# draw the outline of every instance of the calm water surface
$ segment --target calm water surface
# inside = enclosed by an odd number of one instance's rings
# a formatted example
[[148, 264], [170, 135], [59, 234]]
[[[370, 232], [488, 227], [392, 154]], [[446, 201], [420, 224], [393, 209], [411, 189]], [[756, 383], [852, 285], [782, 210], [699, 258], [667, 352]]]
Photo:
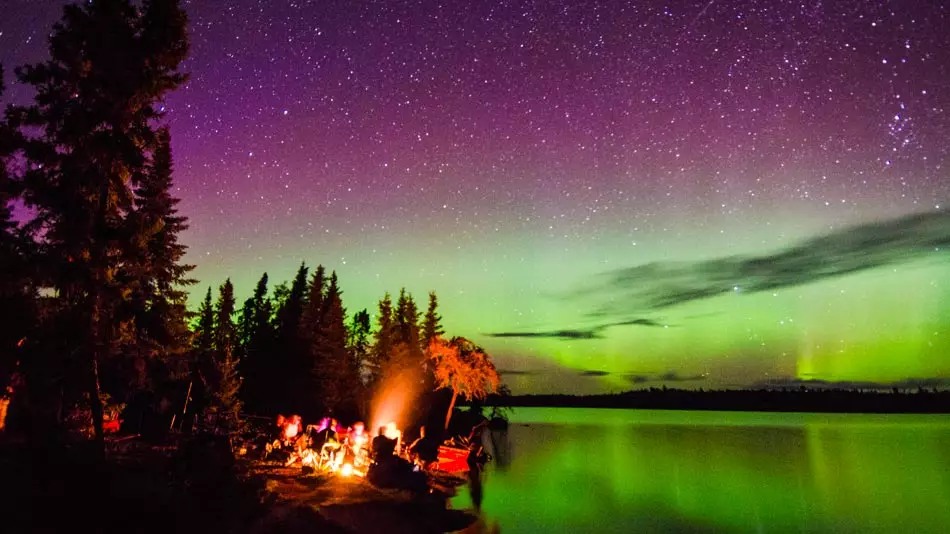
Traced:
[[[802, 414], [523, 408], [514, 412], [508, 432], [484, 436], [496, 459], [484, 470], [482, 511], [488, 523], [498, 522], [502, 533], [622, 532], [950, 532], [950, 416]], [[458, 508], [471, 507], [470, 492], [464, 491], [451, 503]]]

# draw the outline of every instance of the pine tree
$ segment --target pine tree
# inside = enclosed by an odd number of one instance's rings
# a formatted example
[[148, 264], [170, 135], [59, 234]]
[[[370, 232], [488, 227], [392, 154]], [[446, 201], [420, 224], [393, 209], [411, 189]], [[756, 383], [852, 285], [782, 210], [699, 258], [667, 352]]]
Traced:
[[440, 336], [444, 333], [441, 326], [441, 316], [437, 313], [438, 301], [436, 293], [432, 290], [429, 294], [429, 298], [427, 311], [423, 319], [420, 343], [423, 350], [427, 349], [432, 340]]
[[175, 0], [147, 0], [139, 10], [128, 0], [102, 0], [67, 6], [49, 41], [50, 61], [18, 69], [19, 80], [36, 88], [35, 105], [14, 110], [15, 122], [31, 135], [25, 146], [29, 169], [25, 177], [25, 201], [34, 209], [47, 257], [56, 271], [52, 282], [68, 321], [64, 336], [70, 339], [83, 364], [66, 378], [83, 384], [90, 407], [98, 450], [104, 454], [99, 374], [99, 365], [115, 353], [117, 332], [123, 329], [120, 305], [130, 292], [129, 281], [135, 277], [124, 274], [136, 236], [129, 236], [128, 218], [136, 206], [132, 187], [147, 175], [149, 156], [159, 142], [152, 124], [162, 116], [157, 106], [164, 96], [184, 82], [185, 76], [176, 70], [188, 51], [185, 15]]
[[296, 399], [300, 372], [309, 374], [310, 367], [301, 366], [301, 361], [307, 361], [302, 354], [306, 348], [301, 336], [301, 324], [303, 313], [307, 305], [308, 275], [309, 269], [302, 262], [285, 298], [278, 294], [274, 298], [280, 303], [276, 313], [276, 339], [272, 356], [268, 361], [268, 366], [273, 370], [268, 375], [268, 384], [265, 395], [270, 402], [270, 411], [291, 410], [295, 411], [304, 406], [302, 400]]
[[420, 343], [419, 318], [418, 310], [413, 297], [402, 288], [398, 299], [395, 317], [396, 324], [394, 349], [396, 349], [393, 355], [398, 355], [398, 358], [392, 357], [393, 363], [399, 367], [423, 369], [424, 363], [424, 351]]
[[210, 285], [196, 314], [197, 318], [193, 329], [194, 333], [193, 337], [191, 371], [191, 383], [194, 393], [193, 397], [199, 400], [196, 407], [199, 412], [201, 407], [211, 405], [211, 392], [208, 385], [212, 383], [216, 373], [216, 365], [214, 355], [214, 310], [212, 302], [212, 291]]
[[302, 339], [311, 346], [316, 342], [324, 325], [324, 317], [327, 311], [325, 297], [327, 286], [325, 275], [325, 269], [322, 265], [318, 265], [308, 286], [307, 303], [302, 315], [300, 325], [300, 334]]
[[[420, 345], [423, 351], [427, 351], [433, 340], [441, 336], [444, 332], [441, 326], [441, 316], [437, 313], [438, 303], [437, 294], [433, 290], [429, 294], [428, 308], [423, 319]], [[435, 380], [432, 362], [426, 358], [424, 365], [424, 386], [426, 391], [431, 391], [435, 385]]]
[[213, 339], [215, 372], [208, 386], [212, 396], [211, 411], [222, 418], [227, 428], [236, 428], [240, 421], [240, 412], [242, 405], [239, 396], [242, 380], [238, 372], [238, 331], [233, 319], [235, 308], [234, 288], [229, 278], [219, 289], [219, 296], [214, 309], [214, 332]]
[[264, 273], [256, 286], [253, 296], [246, 300], [240, 314], [239, 331], [242, 366], [244, 370], [244, 398], [247, 404], [252, 410], [259, 411], [266, 410], [269, 404], [268, 395], [269, 383], [276, 379], [271, 358], [273, 349], [274, 335], [272, 322], [273, 308], [267, 293], [268, 274]]
[[[14, 156], [19, 140], [17, 132], [4, 121], [0, 119], [0, 274], [0, 326], [0, 402], [5, 395], [6, 388], [17, 366], [25, 340], [32, 336], [35, 320], [36, 296], [32, 279], [35, 275], [29, 262], [30, 256], [29, 251], [34, 249], [31, 237], [20, 230], [12, 215], [12, 202], [20, 196], [20, 185], [7, 170], [7, 161]], [[0, 65], [0, 97], [4, 91], [4, 81], [2, 65]], [[0, 429], [4, 425], [0, 420]]]
[[[214, 342], [215, 338], [214, 327], [215, 318], [212, 303], [212, 292], [211, 287], [208, 287], [205, 297], [202, 302], [197, 313], [197, 322], [195, 326], [195, 331], [193, 349], [195, 356], [195, 361], [201, 364], [208, 363], [213, 361]], [[200, 370], [205, 371], [205, 367]]]
[[307, 289], [307, 301], [301, 317], [299, 332], [301, 343], [301, 349], [295, 356], [291, 369], [291, 399], [296, 411], [317, 417], [323, 407], [321, 400], [323, 395], [320, 382], [315, 372], [318, 366], [317, 359], [323, 356], [325, 341], [323, 337], [327, 307], [326, 293], [327, 282], [323, 265], [318, 265], [314, 271]]
[[364, 374], [364, 369], [368, 371], [371, 357], [369, 339], [371, 331], [370, 317], [367, 309], [356, 312], [353, 316], [348, 329], [348, 339], [347, 344], [350, 355], [350, 360], [357, 369], [362, 381]]
[[391, 298], [388, 291], [378, 305], [377, 329], [374, 334], [374, 343], [370, 352], [369, 375], [369, 386], [375, 387], [382, 376], [384, 370], [388, 365], [395, 343], [395, 323]]
[[181, 368], [177, 364], [187, 349], [190, 334], [187, 325], [187, 296], [183, 288], [196, 282], [187, 276], [195, 267], [181, 263], [187, 247], [177, 241], [179, 234], [187, 229], [187, 219], [177, 214], [178, 199], [171, 196], [172, 176], [172, 158], [169, 131], [162, 128], [158, 133], [158, 144], [146, 173], [142, 176], [136, 189], [135, 209], [129, 217], [133, 235], [139, 236], [134, 256], [136, 261], [130, 262], [133, 285], [133, 313], [135, 321], [136, 345], [144, 349], [146, 357], [157, 355], [176, 368]]
[[314, 354], [314, 366], [313, 371], [321, 407], [336, 415], [343, 413], [350, 415], [355, 411], [356, 397], [359, 385], [359, 379], [355, 367], [351, 365], [347, 348], [347, 337], [345, 323], [346, 314], [342, 302], [337, 276], [334, 270], [331, 275], [326, 289], [323, 320], [321, 331], [318, 337], [319, 342], [313, 346]]

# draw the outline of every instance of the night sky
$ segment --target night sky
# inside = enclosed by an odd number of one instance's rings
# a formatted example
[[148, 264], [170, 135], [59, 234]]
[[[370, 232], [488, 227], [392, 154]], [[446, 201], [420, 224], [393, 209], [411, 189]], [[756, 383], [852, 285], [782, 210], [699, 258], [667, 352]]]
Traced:
[[[853, 383], [919, 380], [950, 385], [950, 212], [950, 20], [942, 2], [825, 1], [599, 2], [405, 2], [246, 0], [224, 1], [184, 1], [191, 23], [190, 82], [166, 102], [176, 160], [176, 192], [192, 227], [183, 237], [201, 283], [191, 299], [230, 276], [243, 296], [265, 270], [273, 281], [290, 279], [301, 260], [338, 270], [348, 310], [372, 308], [384, 292], [406, 287], [422, 303], [428, 290], [438, 291], [447, 333], [473, 338], [491, 353], [515, 392], [595, 392], [652, 386], [709, 387], [816, 381]], [[46, 38], [63, 1], [13, 0], [0, 21], [0, 59], [7, 69], [46, 57]], [[10, 77], [7, 102], [30, 98]]]

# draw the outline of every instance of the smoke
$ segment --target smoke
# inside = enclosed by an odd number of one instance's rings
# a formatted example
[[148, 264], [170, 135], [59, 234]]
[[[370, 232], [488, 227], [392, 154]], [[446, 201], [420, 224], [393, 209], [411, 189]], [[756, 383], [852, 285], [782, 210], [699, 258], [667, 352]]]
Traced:
[[370, 425], [367, 429], [370, 435], [375, 435], [380, 427], [394, 421], [400, 430], [411, 422], [412, 408], [422, 391], [422, 380], [421, 369], [393, 366], [385, 369], [378, 385], [370, 407]]

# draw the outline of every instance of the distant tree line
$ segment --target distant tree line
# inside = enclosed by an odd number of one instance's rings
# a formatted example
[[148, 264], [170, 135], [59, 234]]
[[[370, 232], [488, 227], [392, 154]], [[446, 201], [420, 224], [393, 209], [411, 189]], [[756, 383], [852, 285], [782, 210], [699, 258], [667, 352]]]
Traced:
[[925, 389], [919, 388], [914, 391], [894, 389], [890, 391], [875, 390], [808, 388], [803, 386], [796, 388], [780, 388], [749, 390], [714, 390], [710, 389], [688, 390], [662, 387], [635, 390], [612, 394], [586, 395], [542, 394], [499, 397], [494, 394], [485, 400], [487, 406], [523, 407], [575, 407], [737, 411], [875, 413], [950, 413], [950, 390]]

